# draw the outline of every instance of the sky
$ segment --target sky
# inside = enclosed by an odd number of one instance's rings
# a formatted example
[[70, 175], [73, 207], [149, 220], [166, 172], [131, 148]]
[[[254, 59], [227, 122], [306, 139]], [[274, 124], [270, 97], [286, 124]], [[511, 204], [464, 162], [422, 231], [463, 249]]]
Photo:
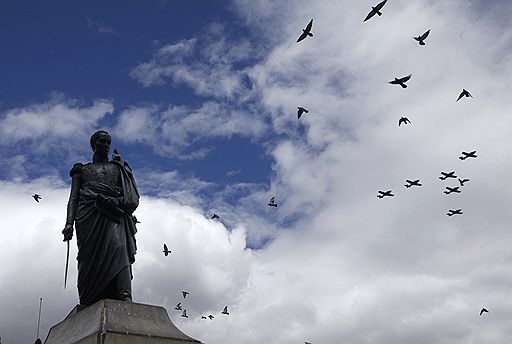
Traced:
[[[101, 128], [112, 133], [112, 145], [132, 167], [141, 194], [134, 275], [133, 294], [134, 302], [163, 306], [180, 330], [205, 343], [398, 343], [505, 343], [512, 332], [512, 211], [512, 152], [509, 91], [512, 87], [512, 2], [506, 1], [449, 0], [388, 0], [380, 15], [362, 22], [377, 1], [345, 0], [320, 1], [290, 0], [53, 2], [0, 1], [0, 238], [0, 336], [3, 343], [32, 343], [36, 338], [39, 298], [43, 298], [40, 333], [41, 339], [77, 305], [76, 240], [72, 240], [68, 288], [63, 289], [66, 246], [62, 241], [70, 183], [69, 171], [74, 163], [91, 161], [89, 136]], [[441, 171], [455, 171], [458, 178], [469, 178], [460, 193], [444, 194], [445, 188], [460, 185], [456, 179], [439, 180]], [[311, 18], [313, 37], [295, 42]], [[412, 73], [405, 89], [387, 82]], [[412, 38], [430, 29], [424, 47]], [[187, 308], [188, 320], [173, 308], [179, 301]], [[405, 180], [420, 179], [422, 187], [404, 188]], [[460, 160], [461, 153], [475, 150], [478, 157]], [[377, 198], [378, 191], [392, 190], [394, 197]], [[455, 101], [463, 88], [474, 96]], [[463, 215], [447, 216], [448, 210], [461, 208]], [[310, 110], [298, 120], [297, 106]], [[266, 206], [270, 198], [276, 196], [277, 208]], [[410, 124], [397, 126], [401, 116], [409, 118]], [[162, 252], [164, 242], [172, 252], [166, 258]], [[38, 204], [31, 198], [34, 192], [43, 196]], [[230, 316], [219, 314], [227, 304]], [[183, 301], [181, 290], [191, 292]], [[490, 312], [479, 316], [482, 306]], [[211, 313], [214, 320], [200, 320]]]

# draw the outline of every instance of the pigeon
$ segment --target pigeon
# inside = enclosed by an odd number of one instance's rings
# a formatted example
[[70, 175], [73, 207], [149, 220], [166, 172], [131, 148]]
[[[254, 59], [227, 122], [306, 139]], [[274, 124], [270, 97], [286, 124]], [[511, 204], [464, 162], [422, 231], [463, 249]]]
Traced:
[[462, 209], [452, 210], [454, 209], [449, 209], [447, 214], [445, 215], [452, 217], [450, 216], [457, 215], [461, 215], [463, 214]]
[[208, 317], [211, 321], [214, 317], [214, 316], [210, 314]]
[[207, 317], [205, 316], [201, 316], [201, 319], [207, 319]]
[[277, 203], [275, 203], [275, 197], [272, 197], [267, 205], [273, 207], [277, 207]]
[[134, 215], [132, 215], [132, 217], [133, 221], [137, 224], [142, 222], [138, 221], [137, 217]]
[[409, 119], [406, 117], [402, 117], [399, 119], [398, 126], [400, 126], [402, 124], [406, 124], [411, 123]]
[[42, 199], [42, 197], [36, 193], [37, 194], [32, 195], [32, 197], [33, 197], [35, 201], [39, 203], [39, 199]]
[[463, 151], [461, 154], [463, 155], [459, 157], [460, 160], [464, 160], [468, 158], [477, 158], [476, 151], [466, 152]]
[[186, 291], [182, 291], [183, 298], [186, 298], [187, 295], [190, 294], [190, 293]]
[[407, 188], [409, 188], [413, 186], [417, 186], [419, 187], [423, 185], [421, 184], [419, 179], [417, 179], [412, 181], [410, 180], [406, 180], [406, 183], [408, 184], [403, 185]]
[[473, 97], [467, 90], [463, 89], [461, 93], [459, 95], [456, 101], [456, 102], [460, 100], [463, 97]]
[[404, 83], [407, 82], [412, 76], [412, 74], [410, 74], [406, 76], [401, 78], [397, 78], [395, 77], [393, 81], [389, 81], [388, 83], [392, 84], [396, 84], [401, 86], [403, 88], [407, 88], [407, 85]]
[[313, 37], [313, 35], [311, 32], [313, 21], [313, 19], [311, 19], [311, 20], [307, 25], [305, 29], [302, 29], [303, 32], [299, 37], [297, 41], [298, 42], [302, 41], [303, 40], [308, 36]]
[[310, 112], [306, 109], [302, 107], [298, 107], [298, 119], [300, 119], [300, 117], [301, 117], [303, 113], [307, 113]]
[[175, 310], [182, 310], [181, 303], [182, 302], [179, 303], [175, 306]]
[[452, 171], [448, 173], [446, 172], [441, 172], [442, 177], [441, 175], [438, 179], [445, 180], [448, 178], [457, 178], [456, 174], [455, 176], [455, 171]]
[[117, 161], [121, 161], [121, 157], [118, 151], [116, 150], [118, 149], [114, 149], [112, 156], [112, 160]]
[[188, 318], [188, 315], [186, 313], [186, 309], [184, 309], [182, 315], [181, 316], [185, 318]]
[[221, 217], [216, 214], [212, 214], [214, 215], [210, 218], [213, 219], [221, 219], [219, 218]]
[[468, 178], [464, 179], [458, 179], [458, 180], [460, 184], [460, 186], [464, 186], [465, 183], [470, 181], [470, 179], [466, 179]]
[[460, 191], [458, 186], [456, 187], [452, 187], [454, 188], [448, 187], [446, 187], [446, 191], [443, 192], [447, 195], [453, 193], [458, 193], [462, 192]]
[[385, 0], [381, 2], [374, 7], [372, 5], [372, 9], [367, 15], [363, 22], [364, 22], [370, 19], [376, 14], [380, 16], [383, 14], [380, 11], [383, 7], [386, 4], [387, 0]]
[[221, 313], [222, 314], [229, 315], [228, 310], [226, 305]]
[[425, 45], [424, 41], [428, 36], [430, 32], [430, 29], [428, 30], [424, 33], [421, 35], [417, 37], [413, 37], [415, 40], [419, 42], [419, 45]]
[[164, 248], [163, 252], [166, 257], [167, 257], [169, 253], [171, 253], [170, 249], [169, 251], [167, 246], [164, 242], [163, 248]]
[[482, 308], [480, 312], [480, 316], [484, 313], [488, 313], [489, 312], [486, 308]]
[[387, 196], [389, 197], [393, 197], [394, 195], [392, 194], [392, 190], [387, 190], [389, 191], [378, 191], [379, 195], [378, 193], [377, 197], [382, 199], [383, 198]]

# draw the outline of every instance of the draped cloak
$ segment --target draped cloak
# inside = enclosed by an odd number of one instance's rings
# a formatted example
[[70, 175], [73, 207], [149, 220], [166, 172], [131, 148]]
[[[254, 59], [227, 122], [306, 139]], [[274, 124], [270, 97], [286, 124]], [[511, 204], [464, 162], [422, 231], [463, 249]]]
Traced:
[[[82, 176], [80, 185], [78, 206], [75, 218], [75, 224], [78, 248], [78, 288], [81, 305], [90, 305], [105, 297], [104, 292], [106, 288], [115, 276], [126, 267], [131, 267], [135, 260], [136, 246], [135, 236], [136, 228], [132, 214], [139, 204], [139, 195], [131, 169], [126, 162], [118, 161], [110, 161], [103, 173], [111, 173], [114, 168], [115, 175], [119, 174], [116, 183], [107, 183]], [[86, 172], [88, 165], [76, 164], [70, 173], [74, 179], [81, 176], [75, 174]], [[98, 197], [98, 193], [104, 197]], [[116, 167], [120, 172], [115, 171]], [[96, 164], [87, 164], [93, 166]]]

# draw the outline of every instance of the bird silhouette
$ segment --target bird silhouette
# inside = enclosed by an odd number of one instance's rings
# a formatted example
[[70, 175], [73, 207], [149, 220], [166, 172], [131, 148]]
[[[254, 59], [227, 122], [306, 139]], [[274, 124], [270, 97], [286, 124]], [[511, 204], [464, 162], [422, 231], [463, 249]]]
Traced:
[[453, 193], [459, 193], [461, 192], [458, 186], [454, 187], [446, 187], [446, 191], [443, 192], [447, 195]]
[[484, 313], [488, 313], [489, 312], [486, 308], [482, 308], [480, 312], [480, 316]]
[[462, 209], [458, 209], [454, 210], [453, 209], [449, 209], [447, 214], [445, 215], [452, 217], [450, 216], [457, 215], [461, 215], [463, 214]]
[[303, 32], [299, 37], [297, 41], [298, 42], [302, 41], [303, 40], [308, 36], [313, 37], [313, 35], [311, 32], [313, 21], [313, 19], [311, 19], [311, 20], [307, 25], [305, 29], [302, 29]]
[[222, 312], [221, 313], [221, 314], [228, 315], [229, 315], [228, 311], [227, 306], [225, 306]]
[[456, 174], [455, 176], [455, 171], [452, 171], [448, 173], [446, 172], [441, 172], [441, 177], [440, 175], [439, 179], [444, 180], [446, 180], [448, 178], [457, 178]]
[[459, 95], [456, 101], [456, 102], [460, 100], [463, 97], [473, 97], [467, 90], [463, 89], [461, 93]]
[[466, 178], [464, 179], [458, 179], [460, 186], [464, 186], [465, 183], [470, 181], [471, 180]]
[[419, 37], [413, 37], [415, 40], [419, 42], [419, 45], [425, 45], [424, 41], [428, 36], [430, 32], [430, 29], [428, 30], [424, 33], [423, 34], [418, 36]]
[[387, 190], [389, 191], [378, 191], [379, 195], [378, 193], [377, 197], [382, 199], [383, 198], [387, 196], [388, 197], [393, 197], [394, 195], [393, 193], [392, 195], [392, 190]]
[[214, 316], [210, 314], [208, 317], [211, 321], [214, 317]]
[[383, 14], [380, 11], [385, 4], [386, 4], [387, 0], [385, 0], [374, 6], [372, 6], [372, 9], [367, 15], [363, 22], [367, 21], [368, 20], [374, 16], [376, 14], [380, 16]]
[[190, 294], [190, 293], [186, 291], [182, 291], [183, 298], [186, 298], [187, 295]]
[[219, 218], [221, 217], [216, 214], [212, 214], [214, 215], [210, 218], [213, 219], [221, 219]]
[[412, 76], [412, 74], [410, 74], [406, 76], [401, 78], [397, 78], [395, 77], [393, 81], [389, 81], [388, 83], [392, 84], [396, 84], [401, 86], [403, 88], [407, 88], [407, 85], [404, 83], [407, 82]]
[[298, 107], [298, 119], [300, 119], [303, 113], [309, 113], [309, 111], [303, 107]]
[[175, 307], [175, 310], [182, 310], [181, 303], [180, 301]]
[[39, 199], [42, 199], [42, 197], [36, 193], [37, 194], [32, 195], [33, 199], [37, 202], [39, 203]]
[[419, 179], [417, 179], [412, 181], [410, 180], [406, 180], [406, 183], [408, 184], [403, 185], [407, 188], [411, 188], [409, 187], [416, 186], [420, 187], [423, 185], [421, 184]]
[[201, 316], [201, 319], [207, 319], [207, 317], [205, 316]]
[[309, 342], [305, 341], [305, 344], [311, 344], [311, 342]]
[[398, 126], [400, 126], [402, 124], [406, 124], [411, 123], [409, 119], [406, 117], [402, 117], [399, 119]]
[[169, 251], [167, 246], [164, 242], [163, 248], [164, 248], [163, 252], [166, 257], [167, 257], [169, 253], [171, 253], [170, 249]]
[[137, 224], [142, 222], [138, 221], [137, 217], [134, 215], [132, 215], [132, 217], [133, 221]]
[[463, 151], [461, 154], [463, 155], [459, 157], [460, 160], [464, 160], [468, 158], [477, 158], [476, 151], [466, 152]]
[[275, 197], [272, 197], [267, 205], [269, 206], [276, 207], [277, 207], [277, 203], [275, 203]]
[[182, 315], [181, 316], [185, 318], [188, 318], [188, 316], [186, 312], [186, 309], [184, 309]]
[[118, 149], [114, 149], [112, 156], [112, 160], [117, 161], [121, 161], [121, 157], [118, 151], [116, 150]]

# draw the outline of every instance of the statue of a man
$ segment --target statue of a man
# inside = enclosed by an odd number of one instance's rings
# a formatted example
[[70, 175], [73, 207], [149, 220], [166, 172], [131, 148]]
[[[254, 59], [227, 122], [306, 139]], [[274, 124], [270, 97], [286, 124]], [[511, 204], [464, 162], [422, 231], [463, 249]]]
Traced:
[[136, 246], [135, 237], [136, 229], [134, 219], [132, 215], [139, 203], [139, 196], [131, 169], [127, 163], [122, 161], [119, 155], [115, 154], [110, 162], [109, 156], [111, 137], [105, 130], [95, 132], [91, 137], [90, 144], [94, 153], [92, 163], [83, 164], [79, 163], [75, 164], [71, 170], [72, 184], [67, 210], [66, 224], [63, 232], [65, 242], [73, 237], [73, 224], [75, 224], [78, 249], [78, 290], [81, 305], [90, 305], [102, 299], [132, 300], [131, 289], [132, 270], [131, 265], [135, 260]]

